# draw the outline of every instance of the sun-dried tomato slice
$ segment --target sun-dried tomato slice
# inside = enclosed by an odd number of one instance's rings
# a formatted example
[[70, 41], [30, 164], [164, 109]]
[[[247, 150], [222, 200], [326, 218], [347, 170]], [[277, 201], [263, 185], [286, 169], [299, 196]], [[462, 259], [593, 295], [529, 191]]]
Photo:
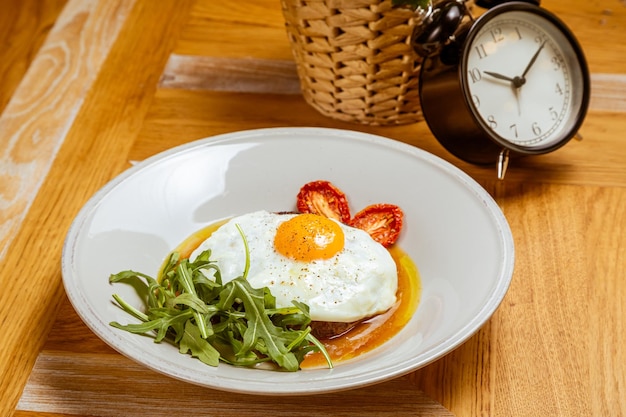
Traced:
[[364, 230], [369, 233], [372, 238], [376, 241], [387, 247], [395, 243], [399, 235], [403, 225], [403, 220], [404, 216], [402, 211], [398, 206], [390, 204], [375, 204], [367, 207], [356, 214], [349, 224], [353, 227]]
[[297, 196], [297, 208], [300, 213], [312, 213], [322, 215], [326, 217], [334, 219], [347, 224], [350, 220], [351, 215], [345, 194], [331, 183], [327, 181], [314, 181], [306, 184], [301, 188]]

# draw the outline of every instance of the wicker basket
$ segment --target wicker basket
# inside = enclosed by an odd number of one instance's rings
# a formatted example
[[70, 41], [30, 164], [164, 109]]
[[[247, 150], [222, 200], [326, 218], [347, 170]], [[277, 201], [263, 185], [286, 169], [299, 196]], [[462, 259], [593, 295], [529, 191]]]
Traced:
[[323, 114], [338, 120], [374, 125], [406, 124], [418, 121], [422, 119], [418, 93], [418, 76], [421, 60], [414, 52], [410, 42], [414, 27], [420, 22], [418, 16], [411, 10], [392, 7], [391, 0], [281, 0], [287, 30], [297, 65], [303, 96], [308, 103]]

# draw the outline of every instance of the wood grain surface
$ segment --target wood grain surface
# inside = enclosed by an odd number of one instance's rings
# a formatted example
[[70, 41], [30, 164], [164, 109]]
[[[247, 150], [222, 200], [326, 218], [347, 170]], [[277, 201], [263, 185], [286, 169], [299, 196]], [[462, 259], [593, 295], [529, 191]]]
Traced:
[[[247, 414], [281, 416], [352, 416], [358, 409], [361, 416], [393, 416], [454, 417], [452, 413], [425, 395], [401, 378], [369, 387], [352, 390], [349, 395], [338, 393], [321, 394], [313, 399], [309, 396], [293, 396], [283, 397], [278, 401], [273, 396], [242, 395], [213, 390], [178, 381], [151, 371], [119, 355], [105, 356], [87, 353], [69, 355], [52, 352], [44, 352], [39, 356], [33, 373], [18, 405], [18, 410], [75, 415], [119, 416], [146, 415], [157, 417], [168, 417], [180, 410], [184, 410], [185, 415], [202, 415], [239, 416]], [[154, 393], [175, 393], [175, 410], [164, 404], [164, 398]], [[394, 397], [395, 404], [392, 408], [387, 400]]]
[[[151, 0], [5, 0], [0, 5], [0, 317], [0, 415], [24, 417], [162, 415], [166, 413], [149, 394], [153, 387], [171, 386], [180, 391], [186, 408], [200, 415], [270, 414], [282, 415], [545, 416], [626, 416], [626, 131], [626, 5], [623, 1], [543, 0], [542, 6], [556, 13], [572, 28], [585, 50], [592, 73], [592, 106], [580, 133], [585, 137], [551, 154], [513, 161], [504, 181], [495, 180], [495, 168], [471, 166], [449, 155], [434, 139], [424, 123], [390, 127], [373, 127], [344, 123], [320, 115], [302, 100], [278, 1], [161, 0], [157, 6]], [[517, 253], [512, 286], [494, 317], [469, 340], [444, 358], [394, 381], [313, 400], [319, 407], [289, 412], [312, 398], [271, 398], [245, 396], [245, 400], [173, 380], [144, 369], [116, 353], [86, 328], [65, 297], [61, 281], [60, 262], [63, 239], [75, 215], [94, 192], [132, 164], [169, 148], [215, 134], [273, 126], [321, 126], [356, 130], [398, 139], [442, 157], [470, 174], [497, 200], [512, 228]]]
[[5, 107], [15, 90], [22, 80], [33, 59], [38, 53], [41, 46], [64, 6], [67, 0], [25, 0], [20, 2], [4, 1], [0, 4], [0, 38], [2, 42], [0, 50], [0, 78], [1, 82], [0, 97], [0, 114]]

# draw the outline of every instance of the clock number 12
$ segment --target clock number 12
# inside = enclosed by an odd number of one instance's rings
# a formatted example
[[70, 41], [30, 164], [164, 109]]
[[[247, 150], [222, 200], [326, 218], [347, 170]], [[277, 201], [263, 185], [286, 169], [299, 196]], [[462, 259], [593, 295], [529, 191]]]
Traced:
[[497, 43], [503, 40], [504, 40], [504, 35], [503, 37], [502, 29], [498, 27], [495, 28], [490, 31], [490, 32], [493, 39], [494, 43]]

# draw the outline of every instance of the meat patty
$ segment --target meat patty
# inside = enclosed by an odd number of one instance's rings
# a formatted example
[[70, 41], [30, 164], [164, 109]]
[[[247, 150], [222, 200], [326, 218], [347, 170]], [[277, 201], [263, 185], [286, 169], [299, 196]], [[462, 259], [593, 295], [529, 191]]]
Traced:
[[334, 338], [347, 332], [356, 326], [357, 322], [344, 323], [342, 322], [334, 322], [314, 321], [310, 323], [312, 331], [311, 330], [312, 335], [321, 340]]

